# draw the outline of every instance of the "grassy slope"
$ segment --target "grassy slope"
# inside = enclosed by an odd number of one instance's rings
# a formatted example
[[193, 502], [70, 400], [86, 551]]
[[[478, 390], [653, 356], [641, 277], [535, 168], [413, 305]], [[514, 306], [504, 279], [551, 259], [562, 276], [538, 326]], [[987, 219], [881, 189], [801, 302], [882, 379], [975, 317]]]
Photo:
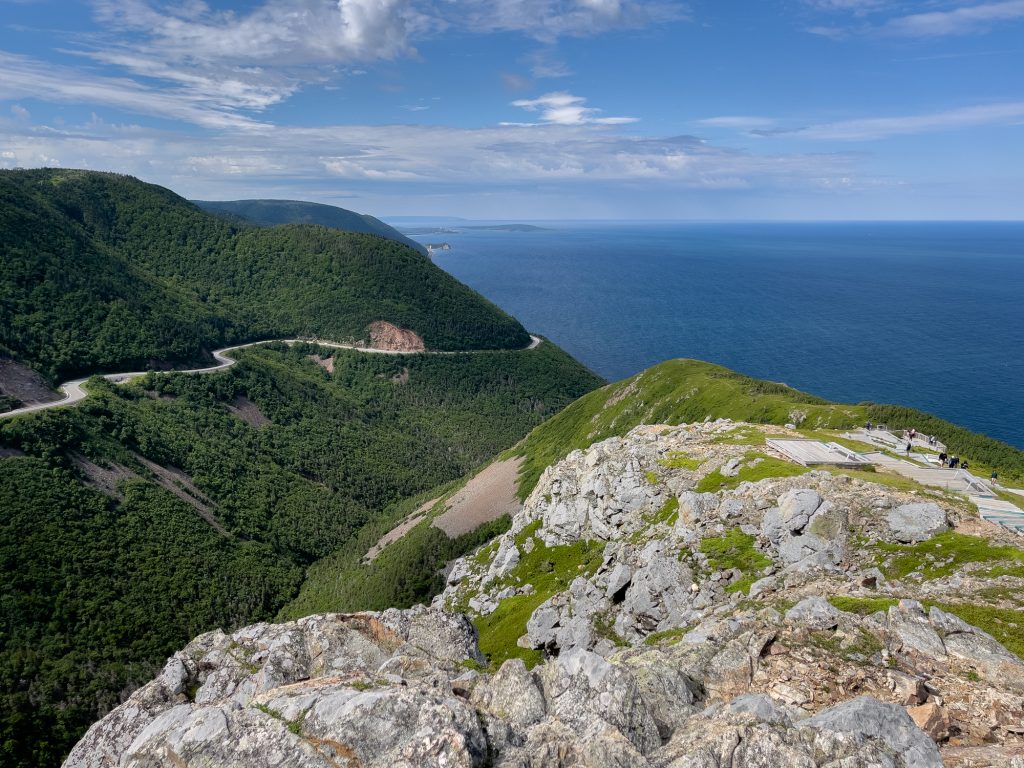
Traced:
[[659, 364], [633, 377], [591, 392], [533, 431], [522, 443], [508, 453], [526, 458], [520, 481], [520, 497], [525, 499], [545, 469], [571, 452], [612, 436], [623, 435], [639, 424], [650, 423], [676, 424], [722, 418], [766, 424], [797, 423], [810, 431], [856, 427], [869, 419], [877, 421], [883, 418], [893, 429], [914, 426], [921, 432], [932, 433], [970, 459], [973, 468], [986, 474], [992, 468], [998, 468], [1002, 480], [1024, 481], [1024, 451], [912, 409], [870, 404], [836, 404], [779, 384], [753, 379], [708, 362], [680, 359]]
[[345, 233], [322, 227], [297, 225], [268, 228], [238, 226], [203, 211], [168, 190], [120, 175], [80, 171], [0, 171], [0, 347], [53, 379], [102, 370], [129, 370], [155, 362], [199, 361], [211, 349], [235, 341], [307, 334], [339, 340], [366, 338], [366, 325], [382, 319], [419, 332], [429, 347], [440, 349], [510, 349], [525, 346], [530, 339], [519, 323], [412, 249], [375, 235]]

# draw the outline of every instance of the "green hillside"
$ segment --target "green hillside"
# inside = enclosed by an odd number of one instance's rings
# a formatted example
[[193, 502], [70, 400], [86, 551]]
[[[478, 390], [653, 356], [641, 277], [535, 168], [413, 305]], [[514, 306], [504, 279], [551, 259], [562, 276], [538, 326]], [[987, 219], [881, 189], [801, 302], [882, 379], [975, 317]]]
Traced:
[[527, 345], [528, 335], [519, 323], [412, 249], [382, 237], [300, 225], [265, 228], [235, 224], [205, 212], [166, 189], [114, 174], [49, 169], [0, 171], [0, 352], [27, 363], [55, 382], [76, 374], [204, 361], [210, 350], [233, 342], [298, 335], [314, 335], [339, 341], [365, 339], [367, 324], [381, 319], [415, 331], [434, 349], [513, 349]]
[[678, 424], [721, 418], [767, 424], [794, 423], [807, 430], [838, 429], [860, 426], [866, 422], [883, 423], [896, 430], [914, 427], [923, 434], [933, 434], [959, 454], [968, 458], [978, 472], [997, 469], [1004, 480], [1024, 481], [1024, 451], [915, 409], [870, 403], [852, 404], [834, 403], [774, 382], [755, 379], [714, 364], [696, 360], [679, 359], [663, 362], [633, 377], [589, 393], [537, 428], [511, 453], [525, 457], [519, 492], [523, 499], [531, 492], [543, 470], [571, 452], [612, 436], [623, 435], [639, 424]]
[[[600, 381], [549, 342], [532, 351], [454, 355], [389, 356], [275, 344], [241, 351], [239, 364], [218, 375], [156, 374], [122, 388], [94, 378], [88, 399], [79, 405], [0, 422], [0, 764], [8, 767], [56, 766], [87, 726], [159, 670], [167, 655], [198, 633], [270, 619], [297, 594], [307, 567], [357, 538], [387, 508], [468, 473]], [[453, 551], [459, 555], [479, 542], [465, 539]]]
[[235, 217], [253, 224], [264, 226], [287, 224], [312, 224], [352, 232], [378, 235], [404, 244], [426, 255], [426, 248], [375, 217], [334, 206], [303, 201], [254, 199], [231, 201], [191, 201], [206, 212]]

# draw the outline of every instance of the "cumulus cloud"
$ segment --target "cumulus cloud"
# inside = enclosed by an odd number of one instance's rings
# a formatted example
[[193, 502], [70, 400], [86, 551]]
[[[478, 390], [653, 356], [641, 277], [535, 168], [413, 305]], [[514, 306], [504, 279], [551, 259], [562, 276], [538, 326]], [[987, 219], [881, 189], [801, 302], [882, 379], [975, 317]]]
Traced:
[[544, 123], [560, 125], [579, 125], [589, 123], [603, 125], [618, 125], [637, 122], [639, 118], [627, 117], [599, 117], [600, 109], [585, 106], [587, 99], [564, 92], [552, 92], [533, 99], [522, 99], [513, 101], [511, 105], [533, 112], [540, 112], [540, 120]]

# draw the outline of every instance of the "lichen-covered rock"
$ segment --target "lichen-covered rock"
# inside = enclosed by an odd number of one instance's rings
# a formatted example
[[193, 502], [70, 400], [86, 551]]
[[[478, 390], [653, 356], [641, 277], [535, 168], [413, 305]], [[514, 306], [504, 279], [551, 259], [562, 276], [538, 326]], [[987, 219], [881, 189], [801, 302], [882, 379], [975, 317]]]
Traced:
[[900, 542], [909, 543], [927, 540], [933, 536], [950, 528], [946, 513], [939, 505], [932, 502], [899, 505], [887, 515], [887, 521], [894, 537]]
[[802, 727], [853, 735], [881, 742], [902, 760], [903, 764], [917, 768], [941, 768], [942, 762], [938, 749], [933, 741], [917, 727], [912, 718], [899, 706], [880, 702], [869, 697], [860, 697], [825, 710], [800, 724]]

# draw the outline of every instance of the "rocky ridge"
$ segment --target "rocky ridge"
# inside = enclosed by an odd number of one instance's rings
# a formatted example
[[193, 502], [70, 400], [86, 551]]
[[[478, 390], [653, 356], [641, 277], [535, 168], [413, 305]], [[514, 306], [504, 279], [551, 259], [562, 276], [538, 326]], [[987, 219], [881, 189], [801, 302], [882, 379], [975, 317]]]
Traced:
[[966, 529], [999, 554], [1014, 546], [1007, 533], [981, 525], [960, 498], [823, 471], [805, 472], [766, 452], [761, 428], [722, 422], [678, 427], [643, 427], [573, 454], [546, 471], [506, 535], [450, 567], [447, 588], [431, 607], [371, 614], [310, 616], [297, 622], [202, 635], [169, 660], [163, 674], [94, 726], [71, 754], [66, 766], [660, 766], [678, 768], [987, 766], [1024, 767], [1024, 663], [994, 637], [956, 615], [961, 606], [996, 586], [1010, 591], [1024, 587], [1024, 572], [976, 559], [962, 566], [953, 545]]

